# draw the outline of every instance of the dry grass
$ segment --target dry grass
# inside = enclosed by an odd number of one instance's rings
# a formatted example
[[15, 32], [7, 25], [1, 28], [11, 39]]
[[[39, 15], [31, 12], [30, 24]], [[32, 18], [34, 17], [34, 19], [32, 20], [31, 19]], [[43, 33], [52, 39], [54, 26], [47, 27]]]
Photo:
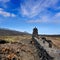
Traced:
[[[27, 38], [27, 40], [31, 39], [31, 35], [24, 35], [20, 36], [0, 36], [0, 40], [5, 40], [9, 42], [16, 42], [22, 40], [26, 40]], [[47, 40], [51, 40], [56, 47], [60, 49], [60, 37], [46, 37]]]
[[55, 46], [60, 49], [60, 37], [46, 37], [47, 39], [52, 41]]
[[0, 36], [0, 40], [5, 40], [9, 42], [16, 42], [20, 40], [22, 40], [31, 39], [31, 35], [25, 35], [21, 36]]
[[[51, 37], [53, 36], [46, 36], [44, 37], [48, 40], [50, 40], [54, 43], [52, 44], [59, 49], [60, 49], [60, 37], [58, 36], [53, 37], [55, 36]], [[39, 36], [41, 40], [41, 37], [43, 37], [43, 36]]]

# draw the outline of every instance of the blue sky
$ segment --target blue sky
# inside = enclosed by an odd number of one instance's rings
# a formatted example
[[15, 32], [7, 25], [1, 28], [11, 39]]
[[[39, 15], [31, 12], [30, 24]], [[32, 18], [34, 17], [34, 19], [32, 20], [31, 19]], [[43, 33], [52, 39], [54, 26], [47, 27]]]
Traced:
[[38, 28], [39, 32], [39, 34], [60, 34], [60, 0], [0, 0], [0, 28], [6, 28], [14, 30], [22, 31], [26, 31], [30, 33], [32, 33], [32, 29], [36, 26]]

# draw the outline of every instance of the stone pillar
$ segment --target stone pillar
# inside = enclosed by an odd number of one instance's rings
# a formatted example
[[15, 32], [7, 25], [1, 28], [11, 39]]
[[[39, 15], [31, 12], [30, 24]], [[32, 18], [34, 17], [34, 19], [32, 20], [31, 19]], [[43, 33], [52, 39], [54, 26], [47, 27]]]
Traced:
[[38, 29], [35, 27], [33, 30], [32, 39], [34, 37], [38, 37]]
[[32, 40], [31, 43], [34, 44], [34, 37], [38, 38], [38, 29], [35, 27], [33, 30], [32, 36]]

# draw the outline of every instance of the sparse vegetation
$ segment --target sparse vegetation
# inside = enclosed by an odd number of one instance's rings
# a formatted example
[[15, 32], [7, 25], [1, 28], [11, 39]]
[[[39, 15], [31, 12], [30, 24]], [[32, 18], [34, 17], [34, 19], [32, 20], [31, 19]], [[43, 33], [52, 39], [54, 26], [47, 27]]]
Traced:
[[[17, 32], [15, 31], [13, 35], [11, 32], [6, 33], [9, 35], [2, 34], [1, 36], [0, 34], [0, 44], [1, 42], [0, 47], [0, 60], [7, 60], [5, 59], [10, 60], [25, 60], [23, 59], [28, 60], [40, 60], [39, 57], [39, 55], [38, 55], [36, 47], [34, 47], [34, 43], [33, 41], [31, 45], [30, 41], [31, 42], [32, 35], [28, 34], [20, 34], [19, 36], [18, 32], [15, 36], [14, 34]], [[55, 36], [45, 36], [43, 37], [46, 37], [47, 40], [51, 40], [55, 46], [55, 47], [60, 48], [60, 37], [58, 36], [53, 37]], [[44, 36], [42, 36], [41, 35], [39, 39], [42, 37]], [[5, 31], [4, 30], [4, 32], [5, 32]], [[6, 32], [7, 32], [7, 31], [6, 30]], [[10, 33], [11, 33], [11, 34], [10, 35]], [[18, 35], [17, 36], [17, 34], [18, 34]], [[6, 43], [7, 42], [9, 43]], [[10, 42], [11, 42], [11, 43], [10, 44]], [[3, 43], [4, 43], [4, 44], [3, 45]]]
[[52, 36], [51, 35], [49, 36], [45, 36], [47, 40], [51, 40], [55, 46], [56, 47], [59, 49], [60, 49], [60, 35], [56, 35]]
[[24, 35], [20, 36], [0, 36], [0, 40], [4, 40], [10, 42], [16, 42], [20, 40], [22, 40], [31, 39], [31, 35]]

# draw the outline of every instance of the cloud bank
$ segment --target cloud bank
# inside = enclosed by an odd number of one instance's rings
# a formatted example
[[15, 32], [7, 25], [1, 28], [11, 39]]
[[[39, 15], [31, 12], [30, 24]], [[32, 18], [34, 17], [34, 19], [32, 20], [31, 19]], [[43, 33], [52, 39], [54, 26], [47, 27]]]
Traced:
[[5, 3], [11, 1], [9, 0], [0, 0], [0, 2]]
[[0, 15], [1, 15], [5, 17], [15, 17], [16, 15], [15, 14], [4, 11], [4, 9], [0, 8]]
[[39, 19], [32, 20], [28, 20], [25, 22], [30, 23], [51, 23], [60, 24], [60, 12], [58, 13], [57, 13], [53, 16], [55, 17], [50, 18], [49, 16], [43, 16]]
[[58, 2], [58, 0], [25, 0], [24, 4], [21, 4], [21, 13], [23, 16], [32, 17], [36, 16], [37, 15], [42, 14], [43, 11], [44, 13], [47, 9], [48, 8], [53, 7], [51, 8], [56, 8], [56, 6], [55, 6]]
[[[14, 0], [0, 0], [0, 2], [3, 7], [2, 7], [2, 10], [0, 9], [0, 15], [3, 15], [5, 18], [6, 16], [9, 17], [10, 16], [10, 17], [15, 17], [16, 15], [22, 16], [27, 18], [34, 18], [37, 17], [37, 16], [41, 18], [36, 18], [35, 20], [34, 19], [31, 19], [31, 21], [29, 20], [29, 22], [45, 22], [49, 20], [50, 23], [50, 19], [52, 21], [52, 20], [59, 20], [60, 18], [59, 18], [60, 17], [60, 11], [59, 12], [54, 12], [54, 11], [57, 11], [60, 10], [60, 6], [57, 5], [60, 2], [59, 0], [16, 0], [14, 1]], [[9, 11], [8, 13], [7, 11]], [[13, 12], [13, 13], [10, 13]], [[16, 15], [15, 15], [16, 12]], [[6, 8], [4, 9], [4, 8]], [[5, 10], [5, 9], [7, 9]], [[8, 10], [6, 11], [6, 10]], [[22, 1], [22, 2], [21, 1]], [[15, 4], [16, 3], [16, 4]], [[17, 13], [18, 12], [18, 13]], [[51, 17], [51, 18], [50, 18]]]

